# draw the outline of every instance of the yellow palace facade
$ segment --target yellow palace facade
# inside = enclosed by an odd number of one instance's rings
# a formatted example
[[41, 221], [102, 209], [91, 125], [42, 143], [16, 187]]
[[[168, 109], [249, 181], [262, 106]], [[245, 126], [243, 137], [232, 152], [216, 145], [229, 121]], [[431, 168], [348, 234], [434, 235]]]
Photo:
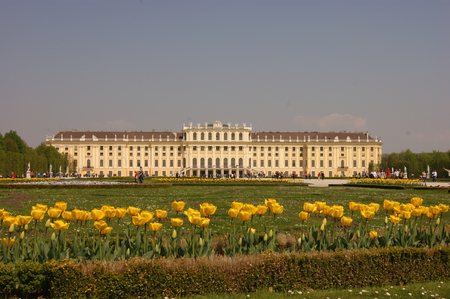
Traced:
[[259, 175], [271, 176], [278, 172], [290, 176], [294, 174], [301, 176], [308, 174], [315, 176], [322, 172], [326, 177], [343, 176], [350, 176], [367, 171], [370, 164], [377, 165], [381, 163], [382, 147], [381, 139], [375, 138], [366, 133], [330, 132], [323, 133], [315, 132], [253, 132], [251, 125], [225, 124], [217, 121], [212, 124], [183, 125], [181, 132], [139, 132], [65, 131], [46, 137], [46, 145], [55, 147], [60, 153], [67, 154], [73, 165], [71, 172], [76, 172], [82, 175], [119, 176], [131, 176], [141, 167], [148, 176], [200, 176], [217, 177]]

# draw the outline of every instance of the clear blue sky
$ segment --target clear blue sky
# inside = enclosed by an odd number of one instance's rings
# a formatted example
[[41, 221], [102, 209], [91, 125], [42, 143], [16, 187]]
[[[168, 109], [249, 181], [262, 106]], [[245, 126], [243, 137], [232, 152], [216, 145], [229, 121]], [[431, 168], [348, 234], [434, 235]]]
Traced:
[[148, 131], [154, 129], [180, 131], [183, 124], [213, 122], [252, 124], [254, 131], [363, 131], [382, 138], [385, 154], [410, 149], [414, 152], [450, 151], [450, 1], [343, 0], [279, 1], [212, 0], [204, 1], [91, 1], [46, 1], [0, 0], [0, 132], [16, 131], [32, 148], [45, 141], [45, 137], [63, 130]]

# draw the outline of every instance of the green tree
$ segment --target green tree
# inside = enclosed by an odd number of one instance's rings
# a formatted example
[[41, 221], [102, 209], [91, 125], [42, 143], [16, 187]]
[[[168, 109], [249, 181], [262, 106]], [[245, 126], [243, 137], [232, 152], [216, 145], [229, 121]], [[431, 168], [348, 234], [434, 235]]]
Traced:
[[10, 131], [4, 135], [4, 139], [6, 143], [6, 140], [11, 139], [15, 143], [17, 147], [17, 151], [22, 154], [25, 154], [27, 150], [28, 147], [21, 137], [18, 135], [17, 135], [16, 131], [12, 131], [12, 130]]

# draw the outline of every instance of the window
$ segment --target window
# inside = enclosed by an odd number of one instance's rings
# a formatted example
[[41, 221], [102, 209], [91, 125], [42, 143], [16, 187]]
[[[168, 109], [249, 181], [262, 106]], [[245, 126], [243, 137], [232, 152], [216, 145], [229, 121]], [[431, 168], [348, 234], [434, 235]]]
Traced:
[[344, 151], [344, 147], [341, 147], [341, 151]]
[[87, 146], [87, 150], [90, 150], [92, 148], [89, 146]]
[[231, 140], [235, 140], [235, 133], [232, 133], [231, 136]]
[[227, 133], [224, 133], [224, 140], [227, 140]]
[[241, 133], [239, 133], [239, 140], [242, 141], [243, 139], [243, 134]]
[[162, 160], [162, 167], [166, 167], [166, 160]]
[[311, 151], [315, 151], [315, 147], [311, 147]]
[[295, 162], [297, 161], [293, 160], [292, 161], [292, 167], [296, 167], [296, 163]]
[[210, 131], [208, 134], [208, 140], [212, 140], [212, 134]]
[[208, 168], [212, 168], [212, 158], [208, 158]]
[[193, 135], [193, 140], [197, 140], [197, 133], [194, 132]]
[[100, 152], [100, 156], [103, 156], [103, 152]]
[[118, 167], [122, 167], [122, 160], [118, 160], [117, 163], [118, 161]]
[[199, 139], [204, 140], [205, 138], [204, 132], [203, 131], [201, 134], [201, 138]]
[[103, 167], [103, 160], [100, 160], [100, 167]]
[[299, 167], [303, 167], [303, 160], [299, 160]]
[[279, 160], [275, 160], [275, 167], [279, 167]]
[[325, 149], [322, 147], [320, 147], [320, 151], [323, 151]]
[[121, 146], [118, 146], [118, 150], [120, 151], [121, 150]]
[[200, 151], [204, 151], [205, 149], [204, 145], [203, 147], [202, 145], [200, 148]]
[[155, 146], [155, 151], [158, 151], [158, 146]]
[[212, 151], [213, 146], [212, 148], [212, 146], [208, 146], [208, 151]]
[[196, 151], [197, 150], [197, 146], [193, 146], [193, 151]]
[[225, 157], [223, 161], [224, 165], [224, 168], [228, 168], [228, 159], [226, 158]]
[[140, 160], [137, 160], [137, 167], [140, 167], [141, 165]]
[[272, 160], [268, 160], [268, 167], [272, 167], [272, 162], [271, 164]]
[[170, 160], [170, 167], [174, 167], [174, 165], [173, 160]]
[[357, 167], [357, 161], [355, 160], [353, 160], [353, 167]]
[[193, 168], [197, 168], [197, 158], [193, 158]]
[[362, 147], [362, 151], [365, 151], [365, 147]]
[[353, 151], [357, 151], [357, 148], [355, 147], [353, 147]]
[[216, 140], [220, 140], [220, 133], [216, 133]]
[[144, 166], [147, 167], [148, 167], [148, 160], [144, 160]]
[[329, 160], [328, 163], [328, 167], [332, 167], [332, 160]]
[[285, 147], [285, 151], [288, 151], [289, 150], [288, 147]]
[[181, 167], [181, 161], [179, 158], [177, 161], [177, 167]]
[[155, 160], [155, 167], [159, 167], [159, 160]]
[[133, 167], [133, 160], [129, 160], [129, 167]]
[[220, 151], [220, 146], [216, 146], [216, 151]]
[[323, 160], [320, 160], [320, 167], [323, 168], [324, 166]]
[[345, 167], [345, 163], [344, 160], [341, 160], [341, 168], [344, 168]]
[[285, 161], [285, 167], [288, 167], [288, 162], [290, 161], [286, 160]]
[[255, 160], [253, 160], [253, 167], [257, 167], [257, 161]]
[[133, 146], [130, 146], [129, 149], [131, 152], [133, 150]]
[[166, 151], [166, 147], [164, 145], [162, 148], [162, 151]]
[[231, 149], [231, 151], [235, 151], [235, 146], [232, 146]]
[[140, 151], [141, 150], [139, 145], [138, 147], [137, 145], [137, 150]]
[[264, 167], [264, 160], [260, 160], [260, 167]]
[[311, 167], [315, 167], [315, 160], [312, 160], [311, 163]]
[[[100, 150], [103, 150], [103, 146], [100, 146]], [[67, 148], [66, 146], [66, 150], [69, 150]]]
[[243, 151], [243, 147], [241, 146], [239, 146], [239, 151]]
[[370, 151], [374, 151], [374, 147], [372, 147], [371, 146]]
[[220, 158], [216, 158], [215, 165], [215, 167], [220, 168]]
[[113, 165], [113, 160], [110, 159], [109, 162], [109, 167], [112, 167]]
[[365, 160], [362, 160], [362, 167], [366, 167], [365, 162]]

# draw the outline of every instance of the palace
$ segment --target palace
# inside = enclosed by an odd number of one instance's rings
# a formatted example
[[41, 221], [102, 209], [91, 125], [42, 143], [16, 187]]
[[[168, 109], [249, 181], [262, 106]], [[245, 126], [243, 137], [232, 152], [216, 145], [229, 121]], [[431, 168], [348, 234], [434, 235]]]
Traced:
[[177, 175], [219, 177], [234, 174], [239, 177], [252, 174], [263, 174], [270, 177], [277, 172], [290, 176], [294, 174], [302, 176], [307, 173], [313, 176], [323, 173], [325, 177], [350, 176], [368, 171], [369, 164], [376, 165], [381, 163], [382, 147], [381, 139], [373, 137], [367, 133], [331, 132], [253, 132], [251, 125], [225, 124], [217, 121], [212, 124], [183, 125], [181, 132], [144, 132], [64, 131], [46, 138], [46, 146], [53, 146], [61, 153], [67, 154], [73, 163], [73, 171], [82, 175], [95, 174], [102, 176], [133, 176], [135, 171], [142, 167], [148, 176], [173, 176]]

